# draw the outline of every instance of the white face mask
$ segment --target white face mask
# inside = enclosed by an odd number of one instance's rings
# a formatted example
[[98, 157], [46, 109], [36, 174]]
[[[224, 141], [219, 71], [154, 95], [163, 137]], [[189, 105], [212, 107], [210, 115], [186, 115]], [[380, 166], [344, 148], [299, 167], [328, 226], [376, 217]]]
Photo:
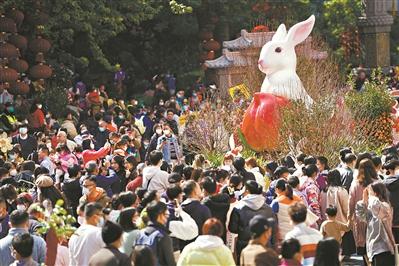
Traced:
[[39, 109], [43, 108], [42, 107], [42, 104], [38, 104], [37, 107]]
[[16, 169], [12, 169], [10, 172], [11, 177], [12, 176], [16, 176], [18, 172], [17, 171]]
[[92, 149], [93, 151], [94, 147], [94, 145], [91, 141], [90, 145], [90, 149]]
[[98, 223], [97, 222], [97, 227], [103, 227], [105, 222], [104, 223], [104, 218], [102, 217], [100, 217], [100, 219]]
[[17, 206], [17, 210], [24, 211], [26, 210], [26, 206], [22, 204], [18, 204]]
[[77, 221], [81, 226], [83, 224], [85, 220], [84, 217], [80, 216], [77, 217]]
[[163, 131], [161, 130], [163, 129], [157, 129], [156, 132], [158, 135], [161, 135]]
[[163, 131], [165, 135], [169, 135], [170, 134], [170, 130], [165, 130]]
[[26, 127], [22, 127], [19, 129], [19, 133], [23, 135], [27, 134], [27, 130], [28, 131]]
[[83, 186], [82, 191], [83, 195], [88, 195], [90, 192], [88, 188], [84, 187]]

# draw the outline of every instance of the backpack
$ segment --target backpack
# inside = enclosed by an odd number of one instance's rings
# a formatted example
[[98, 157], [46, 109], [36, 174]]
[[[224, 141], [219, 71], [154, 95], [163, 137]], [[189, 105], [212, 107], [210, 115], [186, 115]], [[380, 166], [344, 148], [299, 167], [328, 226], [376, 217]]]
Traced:
[[146, 246], [150, 248], [156, 261], [156, 265], [160, 265], [158, 255], [158, 243], [159, 239], [163, 237], [163, 235], [159, 230], [155, 230], [155, 231], [149, 234], [143, 230], [141, 230], [138, 238], [135, 244], [136, 246], [140, 245], [142, 246]]

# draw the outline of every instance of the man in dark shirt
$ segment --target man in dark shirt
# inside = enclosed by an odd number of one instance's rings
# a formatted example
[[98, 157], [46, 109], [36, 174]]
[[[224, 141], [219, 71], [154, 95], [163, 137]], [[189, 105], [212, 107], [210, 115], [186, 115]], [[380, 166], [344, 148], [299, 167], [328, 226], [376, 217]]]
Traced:
[[26, 125], [22, 125], [19, 129], [19, 134], [13, 137], [12, 140], [12, 144], [19, 144], [21, 148], [21, 152], [24, 159], [26, 160], [31, 153], [37, 149], [37, 141], [33, 136], [29, 135], [28, 134], [28, 129]]
[[[183, 201], [181, 205], [183, 210], [191, 216], [196, 223], [198, 228], [199, 235], [203, 234], [202, 233], [202, 227], [207, 219], [211, 218], [211, 213], [208, 207], [202, 204], [200, 201], [202, 198], [202, 194], [201, 189], [198, 183], [192, 180], [188, 180], [184, 186], [183, 191], [187, 199]], [[181, 250], [186, 245], [195, 240], [193, 239], [188, 241], [184, 241], [181, 245]]]
[[174, 118], [175, 113], [174, 112], [172, 109], [168, 109], [167, 112], [166, 122], [170, 127], [175, 135], [178, 135], [178, 126], [176, 120]]
[[79, 200], [82, 196], [82, 189], [80, 183], [80, 178], [81, 174], [79, 165], [74, 165], [68, 168], [68, 172], [69, 178], [65, 180], [64, 181], [62, 187], [64, 194], [68, 201], [71, 208], [71, 210], [75, 217], [77, 217], [77, 213], [76, 210], [79, 204]]

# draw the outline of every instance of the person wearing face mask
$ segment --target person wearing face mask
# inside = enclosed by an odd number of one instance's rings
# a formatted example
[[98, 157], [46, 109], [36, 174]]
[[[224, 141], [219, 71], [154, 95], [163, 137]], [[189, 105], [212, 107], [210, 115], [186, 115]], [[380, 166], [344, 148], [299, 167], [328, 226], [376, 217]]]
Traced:
[[[10, 229], [8, 235], [0, 240], [0, 266], [7, 266], [13, 263], [16, 259], [12, 256], [11, 249], [12, 241], [15, 236], [21, 234], [28, 233], [29, 220], [29, 216], [27, 211], [16, 210], [11, 213], [10, 218]], [[45, 263], [46, 253], [46, 243], [43, 238], [35, 235], [30, 234], [33, 238], [33, 246], [32, 259], [40, 264]]]
[[97, 187], [96, 180], [96, 176], [92, 175], [90, 176], [86, 176], [84, 180], [83, 181], [82, 188], [82, 192], [83, 196], [80, 198], [79, 202], [80, 204], [97, 202], [99, 204], [104, 207], [106, 206], [109, 201], [109, 197], [107, 195], [105, 190], [99, 187]]
[[15, 130], [16, 129], [18, 120], [17, 119], [15, 115], [15, 107], [11, 104], [13, 103], [7, 103], [5, 104], [5, 108], [4, 110], [0, 116], [0, 120], [4, 127], [3, 129], [7, 132], [11, 132]]
[[108, 139], [110, 132], [111, 131], [107, 130], [107, 124], [105, 121], [101, 121], [97, 124], [99, 125], [94, 135], [93, 134], [95, 142], [94, 143], [94, 149], [97, 150], [104, 146]]
[[[229, 231], [238, 235], [236, 247], [237, 260], [239, 261], [241, 252], [247, 245], [251, 237], [251, 233], [249, 229], [249, 221], [256, 215], [261, 215], [265, 218], [272, 218], [276, 220], [276, 216], [273, 212], [270, 206], [266, 204], [266, 200], [262, 193], [262, 188], [256, 181], [252, 180], [248, 180], [245, 184], [245, 191], [243, 195], [244, 196], [233, 209], [230, 216], [228, 227]], [[273, 248], [276, 248], [277, 244], [277, 224], [274, 224], [272, 228], [272, 233], [270, 242]]]
[[145, 161], [148, 161], [149, 158], [149, 154], [157, 148], [157, 144], [158, 138], [162, 136], [163, 134], [162, 125], [160, 124], [155, 124], [153, 128], [153, 131], [154, 133], [151, 138], [145, 155]]
[[95, 202], [87, 204], [84, 209], [84, 220], [83, 224], [79, 227], [71, 237], [69, 241], [69, 257], [70, 265], [72, 266], [89, 265], [89, 261], [92, 256], [105, 246], [104, 241], [103, 243], [101, 227], [103, 226], [104, 220], [102, 210], [103, 209], [101, 205]]
[[123, 230], [123, 236], [122, 234], [123, 241], [122, 246], [118, 249], [125, 254], [130, 257], [131, 254], [136, 241], [137, 240], [140, 233], [140, 231], [137, 227], [136, 225], [136, 221], [139, 217], [139, 214], [134, 207], [130, 207], [122, 210], [119, 217], [119, 223], [121, 226]]
[[38, 102], [34, 102], [31, 107], [30, 111], [30, 115], [28, 117], [29, 125], [31, 129], [32, 132], [37, 132], [42, 131], [44, 130], [46, 121], [45, 120], [45, 115], [42, 109], [42, 104]]
[[119, 249], [122, 245], [122, 237], [123, 231], [122, 227], [118, 224], [114, 223], [110, 221], [107, 221], [102, 229], [101, 234], [103, 241], [106, 245], [105, 247], [101, 249], [90, 258], [89, 265], [92, 266], [110, 265], [119, 266], [131, 266], [131, 261], [127, 255], [119, 251]]
[[26, 124], [20, 126], [19, 130], [19, 134], [13, 137], [12, 140], [12, 144], [19, 144], [21, 148], [21, 152], [24, 159], [26, 160], [30, 154], [34, 152], [37, 148], [37, 140], [32, 136], [28, 134], [28, 128]]
[[111, 146], [109, 142], [106, 142], [104, 146], [97, 150], [94, 149], [95, 146], [91, 139], [87, 138], [89, 139], [84, 139], [82, 142], [82, 147], [83, 151], [82, 153], [83, 163], [85, 166], [87, 162], [92, 161], [96, 161], [103, 158], [107, 155], [108, 155], [111, 149]]
[[181, 149], [176, 136], [173, 133], [169, 125], [165, 124], [163, 128], [163, 135], [157, 139], [157, 150], [158, 150], [162, 151], [163, 155], [163, 159], [170, 165], [174, 163], [179, 164], [182, 158], [182, 154]]
[[[150, 220], [146, 228], [140, 231], [140, 235], [136, 241], [136, 245], [147, 245], [147, 243], [151, 243], [150, 247], [154, 252], [156, 260], [156, 265], [165, 265], [172, 266], [176, 265], [173, 253], [172, 241], [169, 235], [169, 231], [166, 226], [168, 221], [169, 216], [169, 212], [165, 203], [158, 201], [153, 201], [148, 204], [146, 208], [149, 219]], [[157, 239], [157, 241], [153, 241], [150, 239]]]

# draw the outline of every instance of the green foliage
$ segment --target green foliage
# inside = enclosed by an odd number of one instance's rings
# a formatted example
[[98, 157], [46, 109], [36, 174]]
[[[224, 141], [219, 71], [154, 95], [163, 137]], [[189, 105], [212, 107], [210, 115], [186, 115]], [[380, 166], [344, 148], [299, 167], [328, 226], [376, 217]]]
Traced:
[[[42, 226], [38, 231], [38, 233], [43, 235], [47, 233], [51, 228], [56, 232], [57, 237], [67, 239], [73, 234], [76, 229], [73, 225], [77, 221], [72, 215], [68, 214], [66, 210], [62, 207], [64, 204], [63, 200], [58, 200], [52, 212], [49, 217], [42, 221], [41, 222]], [[38, 211], [44, 213], [44, 210], [39, 207]]]
[[[352, 89], [345, 97], [345, 103], [352, 113], [355, 118], [365, 119], [375, 119], [379, 117], [384, 114], [390, 113], [393, 100], [388, 91], [387, 90], [387, 80], [382, 74], [380, 70], [375, 70], [372, 74], [369, 81], [365, 81], [364, 88], [360, 93]], [[350, 77], [350, 85], [354, 85], [353, 77]]]
[[169, 4], [173, 13], [176, 14], [184, 14], [191, 13], [193, 12], [193, 8], [189, 6], [187, 6], [183, 4], [177, 3], [177, 1], [173, 0], [169, 2]]
[[221, 152], [214, 150], [215, 151], [211, 151], [206, 154], [205, 153], [205, 157], [210, 163], [211, 167], [218, 167], [222, 165], [223, 163], [224, 156], [225, 154]]
[[[329, 45], [333, 50], [335, 55], [339, 57], [342, 61], [344, 55], [344, 51], [342, 45], [341, 47], [340, 39], [343, 33], [348, 32], [352, 32], [357, 30], [357, 22], [362, 13], [362, 0], [325, 0], [322, 9], [322, 15], [321, 19], [316, 24], [317, 29], [320, 35], [324, 37]], [[355, 59], [352, 58], [353, 64]]]

